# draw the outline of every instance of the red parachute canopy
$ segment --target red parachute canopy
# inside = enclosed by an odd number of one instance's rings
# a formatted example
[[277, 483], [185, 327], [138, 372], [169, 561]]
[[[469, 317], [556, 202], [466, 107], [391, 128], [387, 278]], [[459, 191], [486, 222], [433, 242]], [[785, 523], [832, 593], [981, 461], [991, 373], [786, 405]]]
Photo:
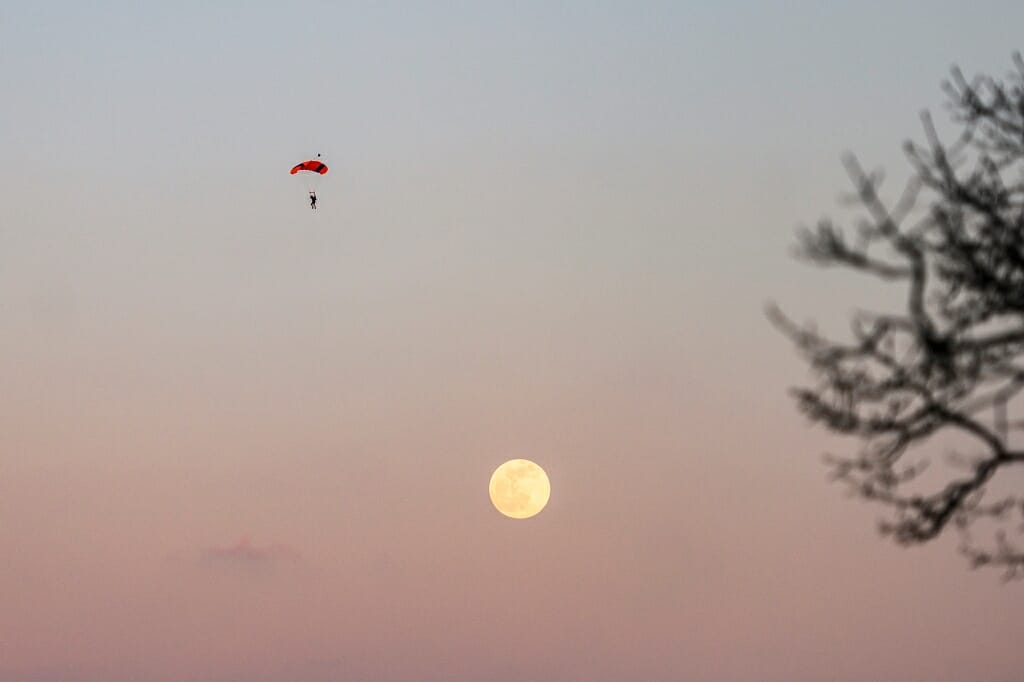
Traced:
[[316, 160], [307, 160], [296, 165], [290, 170], [290, 174], [294, 175], [301, 171], [306, 171], [323, 175], [328, 172], [328, 168], [326, 164]]

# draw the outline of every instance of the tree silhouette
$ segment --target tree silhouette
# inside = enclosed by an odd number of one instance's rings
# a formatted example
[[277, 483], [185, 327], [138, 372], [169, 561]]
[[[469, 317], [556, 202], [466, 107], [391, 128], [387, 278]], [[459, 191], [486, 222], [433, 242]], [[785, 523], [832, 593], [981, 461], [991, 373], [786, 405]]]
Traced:
[[[881, 173], [867, 173], [852, 155], [843, 159], [865, 217], [851, 231], [825, 219], [798, 234], [798, 255], [815, 265], [844, 267], [900, 286], [903, 303], [897, 313], [856, 312], [850, 321], [850, 336], [843, 342], [828, 338], [810, 325], [798, 325], [770, 304], [768, 316], [791, 339], [812, 370], [815, 384], [792, 390], [801, 411], [814, 422], [861, 441], [854, 455], [825, 458], [833, 474], [858, 495], [888, 508], [880, 530], [902, 545], [918, 545], [950, 533], [959, 533], [961, 549], [973, 566], [997, 566], [1010, 578], [1024, 576], [1024, 466], [1024, 448], [1011, 445], [1024, 423], [1010, 419], [1014, 400], [1024, 388], [1024, 59], [1014, 54], [1014, 68], [1004, 81], [983, 75], [968, 81], [956, 67], [943, 85], [951, 117], [961, 135], [951, 144], [942, 143], [927, 111], [922, 114], [925, 143], [906, 142], [904, 148], [914, 174], [899, 200], [887, 204], [880, 197]], [[952, 438], [968, 445], [942, 457], [936, 451]]]

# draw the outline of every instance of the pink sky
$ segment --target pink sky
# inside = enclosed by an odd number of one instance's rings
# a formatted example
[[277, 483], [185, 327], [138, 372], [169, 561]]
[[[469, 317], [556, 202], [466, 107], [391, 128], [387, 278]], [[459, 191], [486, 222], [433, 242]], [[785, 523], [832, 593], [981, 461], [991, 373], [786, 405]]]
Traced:
[[[899, 142], [915, 132], [917, 109], [937, 106], [947, 63], [1001, 74], [1024, 18], [973, 16], [953, 5], [935, 8], [935, 31], [904, 39], [920, 8], [881, 21], [876, 10], [775, 12], [747, 2], [731, 7], [545, 5], [324, 7], [293, 12], [268, 4], [135, 8], [22, 5], [0, 20], [5, 104], [0, 111], [0, 545], [0, 682], [422, 680], [993, 681], [1019, 680], [1022, 588], [968, 569], [950, 542], [901, 551], [875, 534], [878, 512], [826, 482], [820, 452], [855, 447], [806, 428], [786, 394], [805, 369], [762, 314], [767, 299], [836, 326], [857, 301], [889, 301], [885, 289], [798, 265], [790, 256], [795, 227], [836, 208], [845, 183], [838, 155], [851, 147], [900, 174]], [[551, 503], [533, 520], [508, 520], [491, 507], [486, 486], [496, 465], [518, 456], [539, 462], [552, 480]], [[315, 215], [286, 171], [320, 150], [331, 165]]]

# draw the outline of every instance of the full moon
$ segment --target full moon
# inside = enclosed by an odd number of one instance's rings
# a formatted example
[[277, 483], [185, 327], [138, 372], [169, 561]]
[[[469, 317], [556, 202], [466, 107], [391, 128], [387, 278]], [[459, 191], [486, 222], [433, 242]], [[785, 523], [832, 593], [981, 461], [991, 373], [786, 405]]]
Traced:
[[539, 513], [546, 505], [550, 496], [550, 482], [544, 470], [534, 462], [523, 459], [513, 459], [502, 464], [493, 472], [489, 485], [490, 499], [497, 510], [506, 516], [517, 519], [529, 518]]

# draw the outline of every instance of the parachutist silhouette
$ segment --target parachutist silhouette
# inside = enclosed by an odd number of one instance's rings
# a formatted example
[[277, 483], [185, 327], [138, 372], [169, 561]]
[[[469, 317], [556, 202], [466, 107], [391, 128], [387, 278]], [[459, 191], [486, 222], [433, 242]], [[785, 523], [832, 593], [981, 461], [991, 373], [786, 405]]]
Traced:
[[315, 192], [310, 192], [310, 203], [311, 209], [317, 209], [317, 198]]

